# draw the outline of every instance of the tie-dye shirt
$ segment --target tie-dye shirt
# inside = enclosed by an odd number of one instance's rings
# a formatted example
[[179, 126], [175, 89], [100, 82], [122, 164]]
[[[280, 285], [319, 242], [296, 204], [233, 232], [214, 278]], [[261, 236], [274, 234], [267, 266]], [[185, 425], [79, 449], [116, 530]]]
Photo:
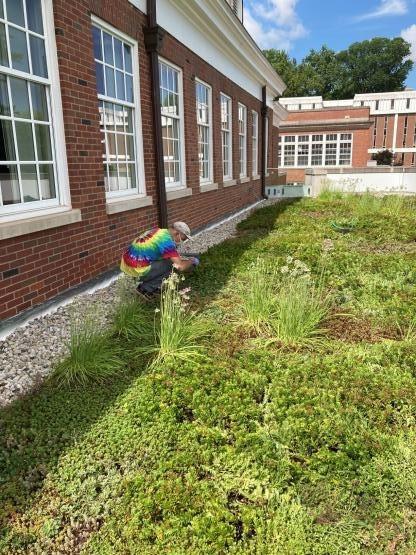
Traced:
[[123, 253], [120, 265], [121, 270], [128, 275], [135, 276], [142, 276], [150, 270], [150, 264], [155, 261], [175, 257], [179, 257], [175, 243], [168, 229], [154, 228], [136, 238]]

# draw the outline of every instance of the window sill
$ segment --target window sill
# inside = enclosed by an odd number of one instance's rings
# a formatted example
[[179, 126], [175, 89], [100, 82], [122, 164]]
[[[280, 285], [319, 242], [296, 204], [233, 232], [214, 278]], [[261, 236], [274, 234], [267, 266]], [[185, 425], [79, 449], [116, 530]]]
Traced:
[[243, 184], [248, 182], [252, 179], [251, 178], [247, 176], [244, 176], [239, 179], [240, 184]]
[[192, 194], [192, 189], [190, 188], [180, 188], [182, 189], [171, 190], [167, 190], [166, 193], [167, 201], [171, 201], [177, 199], [189, 196], [193, 195]]
[[82, 220], [80, 209], [68, 209], [66, 210], [30, 218], [22, 218], [18, 220], [0, 223], [0, 240], [16, 237], [71, 224], [79, 222]]
[[258, 175], [253, 175], [252, 178], [253, 181], [259, 180], [261, 177], [261, 176], [257, 174]]
[[107, 214], [109, 215], [132, 210], [152, 205], [153, 203], [152, 197], [148, 196], [140, 197], [135, 196], [133, 197], [122, 198], [112, 199], [107, 199], [106, 210]]
[[212, 191], [214, 190], [218, 190], [218, 183], [204, 183], [200, 185], [200, 192], [202, 193]]
[[236, 185], [237, 184], [237, 180], [235, 179], [231, 179], [233, 180], [228, 180], [223, 182], [223, 186], [224, 188]]

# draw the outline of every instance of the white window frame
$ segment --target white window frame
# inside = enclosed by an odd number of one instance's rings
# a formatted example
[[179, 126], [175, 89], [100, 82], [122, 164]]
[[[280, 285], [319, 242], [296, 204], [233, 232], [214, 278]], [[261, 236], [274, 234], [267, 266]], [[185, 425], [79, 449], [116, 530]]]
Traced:
[[258, 131], [259, 117], [258, 112], [253, 110], [252, 113], [252, 176], [257, 176], [258, 174]]
[[[278, 167], [293, 168], [322, 167], [352, 167], [353, 145], [354, 132], [348, 132], [326, 133], [321, 133], [316, 133], [295, 135], [283, 135], [279, 144], [280, 148], [280, 155], [281, 163]], [[340, 143], [351, 143], [351, 158], [349, 164], [340, 164]], [[336, 153], [336, 164], [325, 165], [326, 155], [326, 144], [329, 143], [331, 144], [336, 142], [337, 146]], [[312, 165], [312, 144], [322, 144], [321, 164], [317, 165]], [[299, 159], [298, 144], [308, 144], [308, 163], [300, 165], [298, 162]], [[286, 146], [294, 146], [295, 148], [294, 164], [285, 165]], [[312, 141], [312, 135], [322, 135], [322, 140], [318, 141]], [[341, 135], [345, 134], [351, 135], [351, 139], [341, 139]], [[299, 137], [308, 137], [308, 141], [299, 141]], [[284, 141], [286, 137], [292, 137], [295, 139], [288, 142]], [[336, 139], [328, 139], [328, 135], [336, 135], [337, 135]]]
[[[238, 105], [238, 122], [239, 128], [238, 132], [239, 138], [239, 177], [241, 178], [247, 176], [247, 107], [243, 104], [239, 102]], [[240, 127], [240, 110], [242, 111], [243, 117], [243, 132], [241, 132]]]
[[[178, 72], [178, 86], [179, 104], [180, 112], [178, 120], [179, 122], [179, 135], [180, 145], [179, 160], [180, 164], [179, 171], [180, 177], [179, 181], [166, 183], [165, 184], [166, 189], [173, 190], [186, 188], [186, 174], [185, 151], [184, 113], [184, 104], [183, 81], [183, 69], [163, 57], [159, 56], [158, 59], [158, 72], [160, 63], [165, 64]], [[173, 117], [170, 113], [167, 117]], [[161, 110], [160, 116], [164, 115]]]
[[[202, 85], [208, 89], [208, 109], [209, 113], [208, 124], [209, 130], [208, 134], [209, 140], [209, 161], [208, 165], [209, 169], [209, 174], [208, 178], [202, 179], [200, 177], [200, 184], [208, 184], [213, 183], [213, 130], [212, 107], [212, 87], [207, 83], [197, 78], [196, 78], [194, 83]], [[196, 100], [196, 110], [197, 108], [197, 98]], [[197, 122], [197, 126], [202, 125]]]
[[0, 222], [16, 221], [20, 219], [33, 218], [38, 216], [54, 214], [71, 208], [66, 148], [63, 115], [55, 33], [52, 0], [41, 0], [42, 18], [44, 33], [46, 60], [49, 78], [44, 78], [33, 75], [11, 68], [0, 66], [0, 72], [11, 77], [18, 77], [30, 82], [36, 82], [44, 85], [49, 89], [48, 100], [51, 134], [51, 145], [53, 160], [56, 193], [57, 197], [53, 199], [0, 206]]
[[[223, 182], [229, 181], [233, 179], [233, 135], [232, 131], [233, 127], [232, 108], [232, 98], [228, 95], [222, 92], [220, 94], [220, 113], [222, 109], [222, 99], [224, 98], [228, 100], [229, 112], [229, 128], [226, 130], [222, 128], [222, 120], [220, 116], [221, 130], [221, 153]], [[224, 150], [223, 132], [228, 132], [230, 140], [229, 144], [228, 159], [228, 165], [230, 173], [224, 175], [224, 160], [223, 156]]]
[[135, 164], [136, 182], [136, 187], [120, 191], [106, 191], [106, 202], [116, 200], [125, 200], [131, 198], [144, 197], [146, 194], [144, 164], [144, 154], [142, 132], [142, 124], [139, 74], [140, 70], [139, 63], [139, 54], [138, 43], [132, 38], [106, 22], [92, 14], [91, 17], [91, 23], [126, 43], [131, 47], [132, 59], [134, 102], [132, 103], [97, 93], [97, 100], [127, 106], [133, 109], [134, 140], [134, 144], [136, 156]]

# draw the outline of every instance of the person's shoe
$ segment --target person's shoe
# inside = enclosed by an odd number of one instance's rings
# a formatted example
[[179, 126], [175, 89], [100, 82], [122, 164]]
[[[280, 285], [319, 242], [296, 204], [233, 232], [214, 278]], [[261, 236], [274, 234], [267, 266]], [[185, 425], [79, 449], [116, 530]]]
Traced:
[[150, 302], [154, 300], [156, 298], [155, 297], [154, 293], [147, 292], [143, 290], [139, 285], [136, 289], [136, 293], [138, 297], [142, 300], [146, 302]]

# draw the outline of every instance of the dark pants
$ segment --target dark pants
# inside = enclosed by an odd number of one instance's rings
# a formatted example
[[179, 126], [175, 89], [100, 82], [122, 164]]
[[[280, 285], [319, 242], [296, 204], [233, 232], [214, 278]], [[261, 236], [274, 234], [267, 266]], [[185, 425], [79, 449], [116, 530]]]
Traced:
[[140, 278], [140, 282], [139, 286], [141, 290], [147, 293], [152, 293], [161, 289], [162, 283], [164, 279], [168, 278], [172, 271], [172, 262], [169, 258], [165, 260], [155, 261], [150, 265], [150, 269], [148, 273], [144, 276]]
[[[161, 260], [151, 263], [149, 272], [145, 276], [141, 277], [140, 281], [139, 286], [141, 290], [147, 293], [152, 293], [161, 289], [162, 283], [164, 279], [168, 278], [172, 271], [173, 265], [171, 259], [164, 259], [166, 260]], [[191, 254], [186, 253], [186, 257], [189, 258], [199, 255]], [[192, 271], [192, 267], [191, 269], [188, 271]]]

